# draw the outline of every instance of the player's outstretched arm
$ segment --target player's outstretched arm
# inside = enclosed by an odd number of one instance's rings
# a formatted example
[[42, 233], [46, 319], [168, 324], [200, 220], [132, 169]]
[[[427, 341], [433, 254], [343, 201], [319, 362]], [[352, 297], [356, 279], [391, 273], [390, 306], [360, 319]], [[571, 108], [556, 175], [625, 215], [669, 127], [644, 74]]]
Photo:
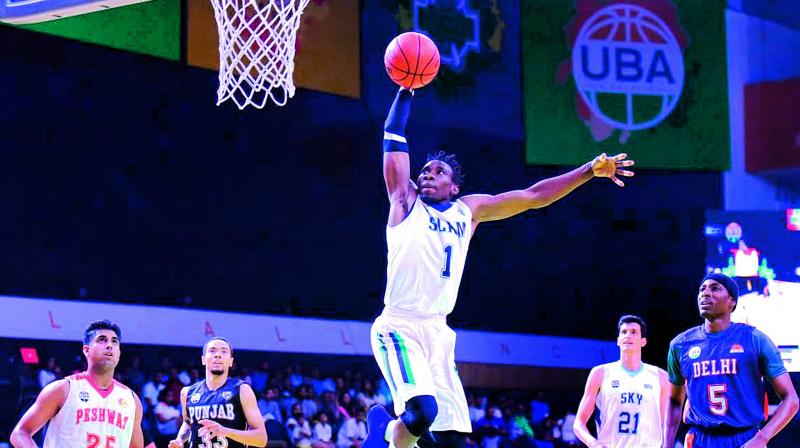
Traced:
[[68, 396], [70, 386], [68, 380], [63, 379], [52, 382], [43, 389], [38, 396], [35, 402], [26, 412], [20, 420], [12, 432], [10, 438], [11, 445], [17, 448], [36, 448], [36, 445], [32, 438], [59, 410]]
[[388, 114], [384, 128], [383, 151], [383, 171], [390, 207], [388, 226], [394, 226], [402, 222], [410, 211], [411, 206], [416, 198], [416, 191], [410, 179], [410, 162], [408, 152], [408, 144], [406, 136], [406, 126], [409, 115], [413, 92], [402, 88], [398, 92]]
[[201, 438], [207, 435], [214, 437], [223, 437], [231, 439], [245, 445], [256, 447], [265, 447], [267, 444], [267, 436], [263, 420], [258, 409], [255, 395], [251, 387], [247, 384], [240, 385], [240, 397], [241, 403], [248, 425], [250, 429], [244, 430], [239, 430], [227, 428], [212, 420], [200, 420], [199, 423], [204, 426], [198, 430]]
[[798, 397], [791, 380], [789, 373], [784, 373], [770, 380], [776, 394], [781, 398], [781, 402], [772, 417], [756, 435], [741, 448], [757, 448], [766, 447], [768, 442], [787, 425], [798, 411]]
[[186, 409], [187, 409], [186, 405], [188, 392], [188, 388], [184, 387], [181, 391], [180, 397], [182, 413], [182, 422], [178, 432], [176, 438], [169, 442], [168, 448], [182, 448], [189, 439], [191, 435], [191, 428]]
[[461, 200], [469, 206], [473, 214], [473, 218], [476, 223], [505, 219], [528, 210], [547, 206], [562, 198], [589, 180], [593, 177], [604, 177], [609, 178], [621, 187], [625, 184], [616, 176], [633, 176], [633, 172], [624, 168], [634, 165], [634, 160], [626, 160], [627, 154], [621, 154], [611, 157], [604, 153], [587, 163], [567, 173], [540, 181], [524, 190], [516, 190], [494, 195], [481, 194], [464, 196]]
[[603, 381], [603, 370], [598, 366], [592, 369], [587, 380], [583, 396], [580, 402], [576, 416], [573, 425], [573, 431], [576, 436], [580, 440], [590, 448], [604, 448], [604, 445], [599, 443], [597, 439], [593, 437], [587, 427], [587, 423], [594, 411], [596, 403], [596, 399]]

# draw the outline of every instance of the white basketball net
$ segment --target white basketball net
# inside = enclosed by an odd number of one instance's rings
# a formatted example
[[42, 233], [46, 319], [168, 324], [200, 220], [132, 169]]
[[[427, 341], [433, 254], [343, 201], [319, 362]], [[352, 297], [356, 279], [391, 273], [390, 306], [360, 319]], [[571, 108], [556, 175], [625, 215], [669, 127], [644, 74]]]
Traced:
[[292, 77], [294, 69], [295, 43], [301, 15], [310, 0], [211, 0], [215, 13], [218, 28], [220, 64], [219, 72], [218, 105], [228, 99], [232, 99], [241, 110], [250, 105], [260, 109], [264, 107], [269, 97], [276, 105], [283, 106], [296, 93]]

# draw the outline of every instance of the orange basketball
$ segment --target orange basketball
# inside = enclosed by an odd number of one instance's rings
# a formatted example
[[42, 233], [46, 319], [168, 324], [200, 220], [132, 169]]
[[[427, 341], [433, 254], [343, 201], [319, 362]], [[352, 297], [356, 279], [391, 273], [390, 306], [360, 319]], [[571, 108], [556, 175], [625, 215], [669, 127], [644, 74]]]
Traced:
[[385, 53], [384, 60], [387, 73], [396, 84], [409, 89], [416, 89], [424, 86], [431, 82], [437, 75], [440, 65], [440, 55], [435, 43], [428, 37], [422, 34], [414, 32], [406, 32], [393, 39], [389, 44]]

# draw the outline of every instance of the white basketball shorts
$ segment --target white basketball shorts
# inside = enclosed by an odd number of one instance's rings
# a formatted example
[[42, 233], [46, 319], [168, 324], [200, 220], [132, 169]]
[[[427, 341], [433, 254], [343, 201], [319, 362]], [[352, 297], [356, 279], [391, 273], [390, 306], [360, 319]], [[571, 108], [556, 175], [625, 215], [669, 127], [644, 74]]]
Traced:
[[438, 407], [438, 413], [430, 429], [432, 431], [455, 431], [471, 433], [472, 429], [465, 394], [457, 370], [454, 353], [456, 337], [455, 332], [447, 326], [444, 316], [423, 318], [398, 310], [385, 308], [382, 314], [376, 319], [371, 328], [371, 343], [374, 356], [391, 390], [394, 403], [395, 413], [399, 416], [405, 409], [405, 403], [414, 396], [429, 395], [435, 397]]

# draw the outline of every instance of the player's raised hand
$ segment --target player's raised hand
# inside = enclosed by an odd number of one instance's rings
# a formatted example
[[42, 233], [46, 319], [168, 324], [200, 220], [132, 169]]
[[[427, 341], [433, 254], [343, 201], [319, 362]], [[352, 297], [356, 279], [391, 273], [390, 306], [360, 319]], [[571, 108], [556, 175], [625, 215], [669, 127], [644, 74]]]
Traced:
[[171, 440], [169, 443], [168, 448], [183, 448], [184, 444], [182, 441], [176, 440]]
[[225, 438], [228, 433], [228, 429], [217, 422], [210, 420], [200, 420], [199, 422], [202, 426], [198, 431], [198, 435], [203, 439], [216, 437], [221, 438]]
[[634, 172], [622, 168], [632, 166], [636, 163], [632, 160], [626, 160], [627, 154], [623, 153], [610, 157], [603, 153], [595, 158], [591, 164], [592, 172], [595, 177], [604, 177], [609, 178], [619, 186], [624, 188], [624, 182], [616, 176], [633, 177]]

